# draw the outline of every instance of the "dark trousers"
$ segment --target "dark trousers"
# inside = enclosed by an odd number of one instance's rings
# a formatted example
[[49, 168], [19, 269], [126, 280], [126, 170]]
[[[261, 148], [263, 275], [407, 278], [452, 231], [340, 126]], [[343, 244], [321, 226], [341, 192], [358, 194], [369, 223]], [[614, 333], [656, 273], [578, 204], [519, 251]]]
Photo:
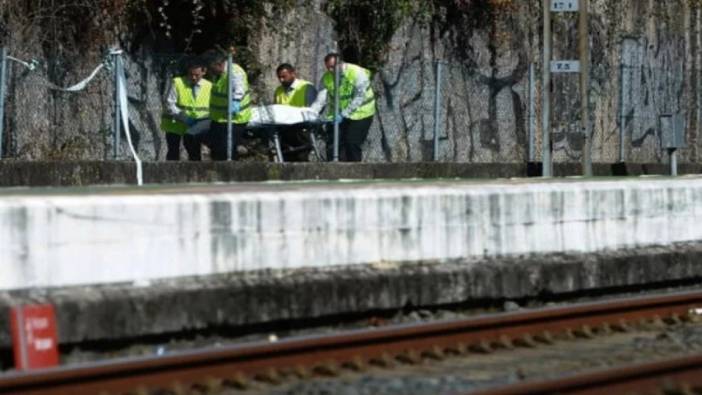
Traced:
[[168, 133], [167, 131], [166, 135], [167, 149], [166, 160], [173, 161], [178, 161], [180, 158], [180, 149], [181, 139], [188, 154], [188, 159], [191, 161], [201, 161], [201, 148], [199, 139], [195, 136], [186, 134], [181, 136], [181, 135], [174, 133]]
[[297, 162], [308, 161], [309, 154], [312, 149], [311, 141], [309, 137], [309, 131], [304, 126], [297, 125], [278, 126], [278, 132], [282, 146], [284, 161], [289, 162]]
[[[352, 120], [345, 117], [339, 127], [339, 161], [360, 162], [362, 159], [362, 145], [366, 139], [373, 120], [373, 116], [359, 120]], [[333, 161], [333, 147], [334, 129], [333, 125], [329, 125], [327, 129], [327, 161]]]
[[[226, 123], [213, 122], [211, 124], [207, 139], [209, 147], [210, 147], [212, 160], [219, 161], [227, 160], [227, 142], [228, 136]], [[236, 160], [238, 156], [237, 147], [245, 131], [246, 124], [232, 124], [233, 138], [231, 150], [231, 156], [232, 160]]]

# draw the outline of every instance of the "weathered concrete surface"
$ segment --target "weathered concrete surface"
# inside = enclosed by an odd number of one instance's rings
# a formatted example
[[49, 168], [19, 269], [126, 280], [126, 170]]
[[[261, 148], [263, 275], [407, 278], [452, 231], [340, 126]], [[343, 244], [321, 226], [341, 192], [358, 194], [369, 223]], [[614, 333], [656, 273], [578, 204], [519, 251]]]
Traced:
[[[280, 164], [263, 162], [227, 163], [205, 162], [145, 162], [144, 167], [144, 183], [156, 184], [267, 181], [361, 179], [391, 179], [422, 178], [426, 179], [475, 178], [516, 178], [536, 175], [527, 163], [457, 163], [437, 162], [391, 163], [294, 163]], [[134, 163], [121, 161], [7, 161], [0, 161], [0, 187], [73, 186], [134, 184], [136, 180]], [[616, 164], [596, 163], [593, 167], [594, 176], [615, 176], [664, 175], [669, 173], [668, 165], [657, 163], [637, 163]], [[579, 163], [555, 163], [553, 172], [557, 176], [576, 176], [582, 174]], [[679, 164], [679, 174], [702, 174], [702, 164]]]
[[[159, 281], [148, 287], [135, 287], [117, 284], [104, 286], [41, 290], [28, 290], [0, 293], [0, 311], [20, 303], [50, 302], [57, 307], [60, 343], [76, 343], [91, 340], [121, 339], [210, 328], [216, 328], [327, 316], [381, 309], [399, 309], [406, 305], [425, 306], [457, 303], [475, 300], [529, 297], [617, 287], [648, 286], [681, 280], [688, 284], [702, 281], [702, 245], [693, 243], [612, 251], [586, 255], [570, 254], [539, 255], [493, 259], [455, 260], [448, 262], [418, 262], [339, 267], [332, 270], [319, 269], [277, 270]], [[3, 329], [0, 333], [0, 348], [10, 347], [9, 333]], [[0, 328], [8, 328], [8, 315], [0, 313]]]
[[30, 189], [0, 195], [0, 262], [3, 268], [0, 290], [73, 286], [125, 282], [141, 284], [168, 278], [279, 269], [324, 268], [392, 262], [444, 261], [554, 253], [592, 253], [609, 250], [702, 241], [702, 176], [678, 178], [624, 178], [613, 180], [529, 180], [469, 181], [461, 180], [356, 182], [249, 183], [179, 187], [68, 189], [38, 193]]

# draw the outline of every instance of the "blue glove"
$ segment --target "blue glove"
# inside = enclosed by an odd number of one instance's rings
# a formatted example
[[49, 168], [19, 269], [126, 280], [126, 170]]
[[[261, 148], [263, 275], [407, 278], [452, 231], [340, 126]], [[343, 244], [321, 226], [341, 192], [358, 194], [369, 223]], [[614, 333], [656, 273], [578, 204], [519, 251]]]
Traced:
[[333, 123], [337, 124], [341, 124], [343, 121], [343, 116], [340, 114], [339, 114], [334, 118]]
[[241, 104], [239, 100], [232, 100], [229, 107], [229, 112], [233, 115], [235, 115], [239, 113], [241, 108]]
[[185, 121], [185, 122], [188, 127], [190, 127], [192, 126], [198, 122], [198, 120], [193, 118], [187, 117]]

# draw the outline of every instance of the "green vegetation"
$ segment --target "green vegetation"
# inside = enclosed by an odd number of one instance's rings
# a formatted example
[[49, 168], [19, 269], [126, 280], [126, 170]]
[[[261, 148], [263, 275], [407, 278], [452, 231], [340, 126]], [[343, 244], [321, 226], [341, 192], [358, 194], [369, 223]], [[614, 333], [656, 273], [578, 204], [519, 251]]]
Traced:
[[410, 20], [425, 28], [432, 29], [436, 34], [431, 36], [447, 36], [454, 42], [458, 58], [470, 59], [470, 45], [469, 40], [474, 30], [493, 27], [499, 16], [517, 6], [512, 0], [340, 0], [329, 0], [326, 4], [325, 11], [335, 21], [341, 55], [350, 61], [359, 63], [373, 70], [379, 69], [384, 63], [384, 54], [388, 52], [388, 46], [397, 29]]
[[339, 47], [343, 58], [353, 62], [357, 62], [373, 70], [380, 68], [383, 62], [382, 56], [387, 50], [387, 45], [395, 32], [408, 17], [421, 15], [427, 17], [431, 8], [432, 1], [401, 0], [358, 0], [354, 1], [344, 0], [331, 0], [326, 3], [325, 11], [336, 23], [336, 28], [339, 39]]

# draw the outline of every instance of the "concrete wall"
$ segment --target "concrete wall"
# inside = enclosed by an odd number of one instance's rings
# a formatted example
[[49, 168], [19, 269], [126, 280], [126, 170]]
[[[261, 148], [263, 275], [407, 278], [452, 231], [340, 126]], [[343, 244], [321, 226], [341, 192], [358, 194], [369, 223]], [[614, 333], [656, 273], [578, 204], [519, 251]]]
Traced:
[[614, 181], [569, 181], [529, 182], [520, 180], [487, 182], [423, 181], [368, 183], [247, 184], [194, 187], [181, 191], [172, 188], [71, 193], [31, 195], [18, 192], [0, 198], [0, 264], [3, 268], [0, 290], [122, 282], [145, 284], [159, 278], [275, 269], [318, 268], [397, 262], [464, 260], [564, 252], [583, 253], [702, 240], [702, 177], [688, 177], [675, 179], [621, 179]]

